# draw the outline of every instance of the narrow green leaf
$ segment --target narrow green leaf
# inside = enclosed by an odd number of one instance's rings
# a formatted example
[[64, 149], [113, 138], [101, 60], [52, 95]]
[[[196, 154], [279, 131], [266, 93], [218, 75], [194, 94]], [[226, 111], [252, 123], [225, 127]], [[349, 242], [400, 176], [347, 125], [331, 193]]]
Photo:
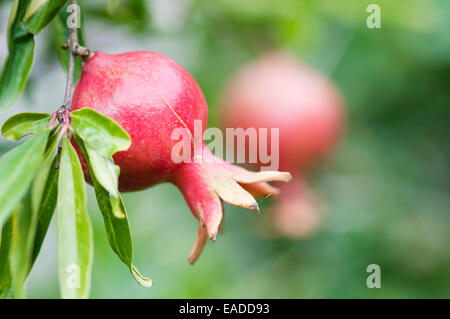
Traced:
[[149, 278], [143, 276], [136, 267], [132, 264], [131, 267], [131, 272], [134, 278], [142, 287], [146, 287], [147, 288], [152, 286], [153, 284], [152, 280]]
[[7, 139], [11, 141], [16, 141], [25, 136], [29, 134], [34, 134], [38, 133], [43, 130], [45, 130], [51, 118], [50, 114], [42, 113], [21, 113], [13, 116], [8, 119], [3, 125], [1, 129], [2, 135]]
[[[24, 298], [23, 287], [26, 279], [37, 256], [36, 249], [36, 245], [42, 245], [43, 235], [38, 236], [39, 214], [43, 215], [39, 208], [45, 206], [51, 196], [43, 196], [54, 188], [44, 189], [49, 183], [44, 180], [49, 174], [51, 164], [56, 153], [56, 141], [49, 141], [46, 153], [33, 184], [30, 195], [26, 196], [24, 201], [25, 205], [19, 204], [22, 208], [17, 210], [4, 226], [4, 234], [2, 234], [2, 246], [0, 250], [0, 290], [0, 295], [7, 297], [12, 297], [12, 290], [17, 298]], [[5, 273], [4, 258], [7, 245], [11, 247], [8, 257], [10, 273]], [[13, 239], [8, 245], [8, 236]], [[57, 171], [54, 167], [52, 171]], [[40, 233], [45, 233], [41, 229]], [[11, 281], [12, 276], [12, 283], [6, 284]], [[8, 228], [11, 231], [7, 232]]]
[[13, 299], [14, 297], [11, 284], [10, 284], [4, 288], [5, 289], [0, 290], [0, 299]]
[[35, 46], [33, 36], [28, 34], [15, 38], [9, 46], [9, 54], [3, 68], [0, 78], [0, 111], [4, 110], [12, 106], [22, 93], [28, 79], [30, 73], [33, 60]]
[[130, 229], [127, 217], [127, 213], [119, 194], [119, 204], [124, 216], [123, 218], [118, 218], [115, 216], [112, 199], [113, 197], [93, 178], [93, 182], [99, 208], [102, 213], [109, 243], [113, 250], [123, 262], [127, 265], [136, 281], [143, 287], [152, 287], [152, 280], [141, 275], [137, 268], [132, 264], [133, 260], [133, 247]]
[[[92, 151], [88, 152], [83, 142], [76, 136], [76, 141], [83, 153], [88, 164], [91, 177], [95, 191], [98, 205], [103, 217], [109, 243], [112, 249], [122, 261], [123, 263], [127, 265], [130, 271], [137, 282], [144, 287], [148, 287], [152, 286], [152, 280], [142, 276], [133, 264], [133, 246], [131, 234], [126, 211], [119, 193], [117, 198], [111, 195], [109, 191], [105, 189], [102, 185], [96, 178], [97, 173], [96, 170], [98, 167], [93, 166], [91, 160], [90, 155]], [[117, 209], [120, 209], [121, 214], [123, 215], [122, 218], [117, 218]]]
[[86, 199], [83, 172], [76, 152], [66, 137], [63, 138], [58, 185], [57, 208], [58, 248], [59, 262], [59, 274], [60, 290], [62, 298], [88, 298], [90, 289], [90, 284], [93, 255], [93, 239], [92, 228], [86, 206]]
[[[8, 23], [8, 46], [14, 41], [12, 41], [14, 37], [28, 33], [23, 26], [22, 20], [26, 13], [28, 9], [30, 4], [30, 0], [15, 0], [10, 13]], [[17, 30], [22, 31], [17, 33]]]
[[[33, 251], [32, 262], [34, 263], [40, 251], [41, 247], [46, 235], [47, 231], [55, 210], [56, 206], [58, 190], [58, 176], [59, 170], [55, 168], [56, 159], [54, 159], [49, 170], [39, 205], [38, 210], [38, 224], [35, 239]], [[42, 175], [43, 178], [46, 175]]]
[[101, 155], [105, 157], [111, 157], [115, 152], [127, 150], [131, 144], [131, 140], [128, 134], [121, 126], [111, 119], [89, 108], [82, 108], [71, 113], [72, 124], [77, 134], [87, 146], [97, 151]]
[[8, 108], [13, 105], [20, 95], [24, 88], [29, 76], [33, 59], [34, 51], [34, 43], [33, 36], [27, 30], [23, 24], [22, 20], [30, 4], [30, 0], [16, 0], [13, 5], [11, 11], [8, 24], [8, 46], [9, 54], [3, 67], [0, 77], [0, 111]]
[[40, 169], [33, 183], [31, 191], [32, 199], [32, 208], [37, 216], [37, 228], [34, 243], [32, 261], [33, 264], [39, 253], [53, 215], [56, 207], [57, 198], [58, 180], [59, 170], [55, 168], [56, 162], [56, 158], [57, 146], [59, 139], [55, 138], [50, 140]]
[[0, 296], [4, 290], [6, 290], [10, 283], [9, 259], [9, 255], [11, 246], [12, 238], [12, 217], [10, 217], [7, 222], [3, 226], [1, 231], [0, 244]]
[[31, 265], [31, 260], [37, 223], [37, 214], [32, 211], [31, 204], [31, 196], [27, 195], [13, 215], [13, 238], [11, 248], [9, 261], [10, 263], [10, 270], [12, 282], [13, 292], [16, 298], [25, 298], [23, 288], [26, 279], [30, 271]]
[[24, 14], [26, 10], [26, 6], [21, 8], [22, 12], [21, 14], [19, 11], [19, 0], [15, 0], [13, 3], [9, 16], [8, 23], [8, 39], [9, 37], [10, 29], [11, 29], [13, 25], [16, 21], [21, 21], [18, 19], [16, 19], [17, 15], [20, 14], [18, 15]]
[[37, 34], [47, 25], [55, 18], [68, 1], [66, 0], [33, 0], [26, 13], [24, 18], [26, 26], [29, 32], [33, 34]]
[[65, 4], [66, 0], [16, 0], [12, 7], [8, 25], [8, 44], [9, 54], [3, 67], [0, 78], [0, 111], [8, 108], [14, 104], [21, 94], [28, 80], [33, 60], [35, 44], [34, 41], [34, 35], [40, 32], [58, 13]]
[[[110, 194], [95, 180], [94, 187], [98, 204], [104, 218], [105, 227], [107, 231], [108, 239], [112, 248], [123, 262], [128, 266], [130, 266], [133, 260], [133, 248], [129, 225], [127, 218], [118, 219], [114, 216], [110, 199]], [[121, 200], [119, 204], [123, 205]]]
[[49, 134], [49, 130], [45, 130], [32, 137], [7, 153], [0, 159], [0, 226], [8, 219], [13, 210], [18, 204], [20, 200], [25, 194], [39, 167], [41, 157], [45, 150], [47, 139]]
[[49, 0], [29, 0], [29, 4], [25, 12], [24, 16], [23, 21], [28, 21], [32, 16], [36, 14], [37, 11], [47, 4]]
[[117, 197], [119, 192], [118, 191], [118, 172], [120, 169], [116, 166], [111, 158], [106, 158], [102, 156], [94, 150], [88, 147], [86, 150], [88, 154], [90, 162], [94, 169], [93, 170], [96, 178], [103, 187], [113, 195]]
[[111, 203], [113, 210], [114, 215], [118, 218], [124, 218], [125, 216], [123, 211], [120, 205], [120, 201], [118, 187], [118, 178], [120, 170], [118, 166], [114, 164], [112, 158], [106, 158], [100, 155], [94, 150], [93, 150], [88, 147], [86, 151], [88, 155], [90, 165], [92, 168], [92, 173], [97, 181], [111, 196]]

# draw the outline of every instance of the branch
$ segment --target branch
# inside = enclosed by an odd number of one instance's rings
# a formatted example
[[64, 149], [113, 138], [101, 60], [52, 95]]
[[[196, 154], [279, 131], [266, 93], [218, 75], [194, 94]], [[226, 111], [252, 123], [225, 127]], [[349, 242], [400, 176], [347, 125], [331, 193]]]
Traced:
[[[90, 50], [86, 48], [81, 46], [78, 42], [78, 26], [75, 22], [70, 28], [69, 32], [69, 36], [67, 41], [65, 45], [63, 45], [63, 49], [69, 49], [68, 74], [67, 78], [65, 96], [63, 106], [66, 110], [70, 112], [71, 108], [73, 89], [73, 85], [75, 64], [75, 60], [76, 56], [81, 56], [85, 60], [87, 60], [93, 56], [93, 54]], [[72, 0], [70, 2], [71, 5], [76, 5], [78, 1]]]
[[[89, 60], [94, 54], [88, 49], [81, 46], [78, 42], [78, 27], [77, 23], [73, 23], [70, 27], [69, 36], [66, 43], [61, 47], [64, 49], [69, 49], [68, 69], [65, 93], [63, 105], [54, 113], [50, 125], [52, 127], [56, 120], [63, 126], [62, 131], [64, 135], [68, 133], [67, 127], [70, 125], [70, 115], [73, 93], [75, 62], [76, 56], [80, 56], [85, 60]], [[57, 158], [55, 168], [59, 169], [60, 154], [62, 145], [60, 140], [58, 143]], [[78, 5], [76, 0], [70, 0], [70, 5], [74, 6]], [[78, 14], [78, 13], [72, 10], [72, 14]]]

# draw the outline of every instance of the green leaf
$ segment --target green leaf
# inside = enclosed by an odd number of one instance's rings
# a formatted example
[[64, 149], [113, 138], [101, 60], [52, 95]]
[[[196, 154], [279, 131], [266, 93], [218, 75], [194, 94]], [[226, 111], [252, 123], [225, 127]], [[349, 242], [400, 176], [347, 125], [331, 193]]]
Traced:
[[97, 21], [104, 21], [109, 24], [125, 26], [132, 28], [137, 31], [147, 31], [151, 26], [152, 17], [149, 13], [149, 1], [145, 0], [126, 0], [128, 1], [118, 0], [112, 1], [110, 0], [108, 4], [92, 1], [90, 1], [88, 7], [86, 5], [89, 16], [93, 17]]
[[0, 78], [0, 111], [4, 110], [12, 106], [22, 93], [28, 79], [30, 73], [33, 60], [35, 43], [32, 35], [28, 34], [15, 38], [9, 46], [9, 54], [3, 68]]
[[0, 110], [6, 109], [13, 105], [22, 92], [28, 80], [33, 60], [35, 44], [34, 41], [34, 35], [40, 32], [58, 13], [65, 4], [66, 0], [31, 0], [16, 0], [11, 10], [8, 26], [8, 44], [9, 54], [3, 67], [0, 78]]
[[37, 34], [47, 25], [55, 18], [68, 1], [66, 0], [33, 0], [28, 8], [24, 18], [24, 22], [29, 32], [33, 34]]
[[34, 243], [34, 239], [37, 223], [37, 214], [32, 211], [31, 204], [31, 196], [27, 195], [12, 216], [13, 218], [13, 236], [9, 260], [10, 264], [10, 270], [14, 295], [18, 298], [24, 298], [23, 286], [31, 268], [31, 261]]
[[[15, 37], [28, 33], [23, 26], [22, 20], [26, 13], [28, 9], [30, 4], [30, 0], [15, 0], [10, 13], [8, 24], [8, 46], [14, 41], [11, 40]], [[17, 32], [17, 30], [22, 30], [22, 32]]]
[[28, 0], [29, 4], [26, 10], [22, 21], [24, 22], [29, 20], [32, 16], [36, 14], [39, 10], [40, 9], [47, 4], [49, 0]]
[[19, 0], [15, 0], [13, 3], [9, 16], [8, 23], [8, 39], [9, 37], [9, 30], [12, 28], [13, 24], [17, 21], [21, 21], [18, 19], [16, 19], [17, 15], [22, 15], [24, 14], [26, 10], [26, 6], [21, 8], [22, 14], [19, 10]]
[[143, 276], [136, 267], [132, 264], [131, 267], [131, 272], [135, 280], [143, 287], [147, 288], [152, 286], [153, 284], [152, 280], [149, 278]]
[[[92, 182], [95, 190], [98, 205], [103, 217], [109, 243], [112, 249], [129, 269], [135, 279], [141, 286], [148, 287], [152, 286], [152, 280], [142, 276], [133, 264], [133, 246], [129, 224], [127, 218], [127, 214], [120, 193], [117, 198], [104, 188], [100, 182], [96, 179], [98, 166], [92, 165], [90, 154], [94, 153], [86, 147], [83, 142], [76, 136], [76, 141], [83, 153], [88, 164]], [[117, 209], [120, 209], [123, 218], [117, 218]], [[112, 161], [112, 159], [107, 160]]]
[[53, 135], [48, 141], [46, 151], [41, 162], [40, 168], [36, 175], [31, 188], [31, 194], [27, 198], [25, 207], [20, 212], [15, 214], [18, 226], [14, 228], [14, 243], [10, 258], [13, 280], [13, 287], [14, 295], [19, 298], [23, 297], [23, 285], [31, 269], [38, 254], [47, 230], [56, 205], [56, 198], [58, 170], [54, 168], [57, 147], [59, 139]]
[[32, 263], [33, 264], [39, 253], [53, 215], [56, 207], [58, 186], [59, 169], [55, 169], [57, 146], [59, 139], [57, 138], [51, 138], [48, 144], [47, 150], [41, 165], [41, 169], [38, 173], [33, 183], [31, 191], [32, 199], [32, 209], [36, 212], [38, 221], [33, 250]]
[[118, 188], [118, 177], [120, 173], [120, 168], [116, 165], [114, 163], [111, 157], [109, 158], [104, 157], [99, 154], [94, 150], [89, 147], [85, 147], [85, 146], [81, 139], [77, 136], [75, 136], [76, 142], [82, 147], [87, 159], [89, 160], [89, 165], [92, 169], [90, 174], [111, 196], [110, 200], [112, 207], [112, 211], [116, 218], [124, 218], [125, 216], [124, 212], [120, 204], [120, 196]]
[[122, 218], [126, 217], [125, 212], [121, 204], [120, 194], [118, 190], [118, 177], [120, 173], [120, 169], [119, 166], [115, 165], [112, 158], [106, 158], [101, 156], [94, 150], [87, 148], [90, 165], [94, 174], [95, 178], [104, 189], [109, 192], [110, 196], [110, 200], [112, 207], [113, 214], [118, 218]]
[[94, 149], [101, 155], [105, 157], [111, 157], [115, 152], [127, 150], [131, 144], [131, 140], [128, 134], [121, 126], [111, 119], [89, 108], [82, 108], [71, 113], [72, 124], [77, 134], [89, 148]]
[[[58, 181], [59, 169], [55, 169], [56, 159], [54, 159], [46, 177], [45, 183], [41, 197], [38, 209], [38, 224], [36, 232], [35, 240], [34, 244], [32, 262], [34, 263], [40, 251], [41, 247], [46, 235], [47, 231], [55, 210], [57, 201], [58, 187]], [[45, 172], [39, 178], [38, 176], [33, 187], [33, 193], [36, 192], [40, 185], [38, 187], [37, 181], [42, 182], [45, 176]]]
[[14, 104], [22, 92], [28, 79], [31, 69], [34, 52], [34, 41], [33, 37], [22, 23], [23, 18], [29, 5], [30, 0], [16, 0], [13, 5], [11, 11], [8, 24], [8, 46], [9, 54], [3, 67], [0, 77], [0, 111], [8, 108]]
[[68, 139], [63, 137], [58, 184], [57, 209], [58, 248], [59, 262], [59, 274], [60, 290], [62, 298], [88, 298], [90, 289], [91, 272], [93, 256], [93, 239], [92, 228], [86, 206], [86, 200], [83, 171], [76, 152], [70, 143]]
[[118, 177], [120, 172], [120, 168], [115, 164], [111, 157], [109, 158], [104, 157], [94, 150], [88, 147], [86, 150], [92, 167], [93, 167], [93, 172], [96, 178], [103, 187], [113, 195], [117, 197], [119, 193], [118, 188]]
[[10, 283], [9, 259], [9, 255], [11, 246], [12, 238], [12, 218], [11, 216], [5, 224], [4, 224], [1, 232], [0, 243], [0, 295], [5, 290], [6, 290]]
[[17, 211], [13, 214], [13, 240], [9, 259], [12, 282], [12, 286], [15, 297], [20, 298], [24, 298], [23, 286], [28, 275], [36, 258], [41, 245], [56, 204], [56, 195], [54, 195], [55, 188], [52, 184], [48, 188], [44, 188], [49, 184], [56, 183], [57, 178], [52, 176], [57, 174], [57, 170], [52, 167], [56, 153], [58, 139], [51, 138], [47, 144], [48, 146], [44, 156], [29, 193], [22, 202], [22, 208]]
[[3, 125], [1, 129], [2, 135], [7, 139], [11, 141], [16, 141], [25, 136], [29, 134], [34, 134], [38, 133], [43, 130], [45, 130], [51, 118], [50, 114], [42, 113], [21, 113], [13, 116], [8, 119]]
[[141, 275], [137, 268], [132, 264], [133, 260], [133, 247], [130, 229], [125, 208], [122, 199], [119, 194], [119, 204], [124, 216], [123, 218], [116, 218], [114, 211], [113, 213], [114, 207], [113, 197], [93, 178], [93, 182], [99, 208], [102, 213], [109, 243], [114, 252], [118, 255], [122, 262], [128, 266], [135, 280], [143, 287], [152, 287], [152, 280]]
[[[93, 182], [98, 204], [103, 216], [108, 239], [113, 250], [126, 265], [130, 267], [133, 260], [133, 247], [130, 230], [127, 218], [118, 219], [114, 216], [110, 199], [110, 195], [97, 181]], [[123, 208], [122, 200], [120, 198], [120, 204]]]
[[8, 219], [13, 209], [17, 206], [21, 199], [25, 194], [39, 167], [41, 157], [45, 150], [47, 139], [49, 134], [49, 130], [44, 130], [5, 154], [0, 160], [0, 226]]
[[4, 288], [5, 289], [0, 290], [0, 299], [13, 299], [14, 297], [11, 284], [10, 284]]

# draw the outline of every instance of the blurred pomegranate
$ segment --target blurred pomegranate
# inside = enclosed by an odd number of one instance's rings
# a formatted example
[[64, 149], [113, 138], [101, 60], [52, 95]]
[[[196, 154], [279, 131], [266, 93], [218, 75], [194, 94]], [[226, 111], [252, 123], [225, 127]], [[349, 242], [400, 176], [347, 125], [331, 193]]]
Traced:
[[[271, 52], [245, 66], [233, 77], [225, 90], [221, 101], [223, 126], [229, 128], [279, 128], [279, 159], [280, 169], [291, 172], [294, 178], [293, 182], [280, 186], [281, 193], [268, 215], [270, 224], [277, 233], [287, 236], [298, 238], [308, 236], [316, 230], [320, 221], [320, 202], [304, 182], [304, 175], [309, 168], [329, 153], [338, 140], [344, 127], [345, 115], [342, 99], [336, 87], [324, 76], [301, 62], [293, 56], [284, 52]], [[267, 144], [271, 155], [270, 139]], [[263, 165], [259, 160], [259, 166]]]

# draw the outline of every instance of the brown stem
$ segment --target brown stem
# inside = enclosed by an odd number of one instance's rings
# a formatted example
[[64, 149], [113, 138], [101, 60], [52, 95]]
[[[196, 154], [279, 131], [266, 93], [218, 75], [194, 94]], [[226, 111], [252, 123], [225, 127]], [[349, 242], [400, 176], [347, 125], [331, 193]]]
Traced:
[[[78, 42], [78, 26], [75, 22], [70, 28], [69, 32], [69, 36], [66, 43], [61, 47], [64, 49], [69, 49], [68, 71], [63, 105], [54, 113], [52, 123], [54, 123], [54, 119], [57, 119], [60, 124], [63, 124], [63, 129], [69, 125], [70, 121], [69, 117], [70, 115], [73, 93], [75, 62], [76, 56], [81, 56], [85, 61], [93, 56], [93, 54], [89, 49], [81, 46]], [[61, 141], [59, 141], [57, 149], [57, 159], [55, 168], [59, 168], [59, 164], [61, 148]], [[70, 0], [70, 5], [77, 5], [77, 0]], [[66, 134], [70, 131], [67, 129]], [[73, 15], [76, 12], [72, 12]]]
[[[93, 54], [90, 50], [82, 46], [78, 42], [78, 27], [75, 23], [69, 30], [69, 36], [67, 42], [62, 48], [69, 49], [68, 74], [67, 78], [65, 96], [63, 106], [66, 109], [70, 112], [72, 99], [75, 64], [75, 60], [76, 56], [81, 56], [85, 61], [93, 56]], [[77, 0], [70, 0], [70, 5], [77, 5]]]

